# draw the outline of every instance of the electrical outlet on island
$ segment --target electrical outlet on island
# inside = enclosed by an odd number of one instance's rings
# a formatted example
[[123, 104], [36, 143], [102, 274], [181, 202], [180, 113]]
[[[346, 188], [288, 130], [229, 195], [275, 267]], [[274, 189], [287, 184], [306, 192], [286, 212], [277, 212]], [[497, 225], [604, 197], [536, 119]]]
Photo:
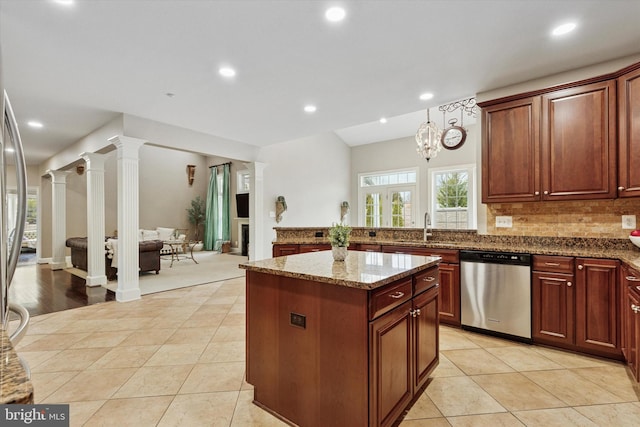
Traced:
[[501, 228], [511, 228], [512, 226], [512, 217], [510, 216], [496, 216], [496, 227]]
[[624, 229], [628, 229], [635, 230], [636, 228], [636, 216], [634, 215], [622, 215], [622, 228]]

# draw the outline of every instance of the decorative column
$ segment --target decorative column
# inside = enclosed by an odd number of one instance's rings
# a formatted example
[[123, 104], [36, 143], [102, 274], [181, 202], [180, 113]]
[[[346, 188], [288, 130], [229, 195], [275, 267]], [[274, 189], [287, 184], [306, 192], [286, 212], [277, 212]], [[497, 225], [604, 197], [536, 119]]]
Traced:
[[264, 222], [262, 212], [264, 210], [263, 193], [264, 193], [263, 172], [267, 165], [264, 163], [254, 162], [245, 164], [250, 172], [249, 216], [249, 260], [259, 260], [271, 257], [271, 253], [267, 256], [264, 250]]
[[144, 140], [123, 136], [114, 136], [108, 140], [117, 147], [117, 221], [118, 227], [117, 260], [118, 270], [116, 300], [122, 302], [140, 299], [141, 295], [139, 285], [139, 244], [138, 240], [139, 220], [139, 148], [147, 142]]
[[51, 176], [52, 184], [52, 260], [50, 264], [52, 270], [60, 270], [66, 268], [66, 251], [65, 247], [66, 233], [66, 178], [70, 171], [59, 171], [47, 170], [46, 173]]
[[87, 255], [88, 269], [86, 283], [87, 286], [99, 286], [107, 283], [107, 278], [105, 272], [105, 216], [104, 169], [105, 155], [101, 154], [84, 152], [80, 156], [86, 161], [87, 197], [87, 239], [88, 251]]

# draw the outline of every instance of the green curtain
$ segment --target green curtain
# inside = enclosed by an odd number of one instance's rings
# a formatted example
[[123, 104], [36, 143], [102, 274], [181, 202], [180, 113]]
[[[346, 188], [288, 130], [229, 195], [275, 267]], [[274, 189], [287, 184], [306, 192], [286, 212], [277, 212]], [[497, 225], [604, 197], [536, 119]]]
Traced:
[[217, 169], [217, 167], [210, 167], [210, 178], [206, 201], [206, 210], [204, 238], [204, 250], [213, 250], [218, 239], [217, 233], [218, 207]]
[[231, 222], [230, 213], [230, 164], [224, 164], [223, 168], [222, 191], [222, 201], [221, 224], [221, 229], [218, 234], [220, 239], [216, 246], [216, 250], [221, 250], [222, 241], [230, 241], [231, 238], [230, 233]]

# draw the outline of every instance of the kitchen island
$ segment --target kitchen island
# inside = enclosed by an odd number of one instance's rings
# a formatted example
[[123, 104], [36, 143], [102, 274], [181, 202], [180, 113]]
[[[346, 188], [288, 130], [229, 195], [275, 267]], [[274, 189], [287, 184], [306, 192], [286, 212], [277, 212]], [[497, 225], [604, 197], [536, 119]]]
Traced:
[[438, 309], [438, 257], [372, 252], [350, 252], [344, 262], [334, 262], [330, 250], [282, 257], [246, 263], [239, 267], [246, 269], [247, 382], [254, 386], [254, 402], [286, 422], [304, 427], [325, 426], [392, 426], [426, 386], [429, 376], [439, 362]]

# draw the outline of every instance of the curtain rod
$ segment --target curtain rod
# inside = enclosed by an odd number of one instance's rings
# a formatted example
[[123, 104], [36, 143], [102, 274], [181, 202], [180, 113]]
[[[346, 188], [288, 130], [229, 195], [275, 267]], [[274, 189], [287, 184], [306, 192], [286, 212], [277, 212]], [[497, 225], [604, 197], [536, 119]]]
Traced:
[[209, 168], [213, 168], [215, 167], [227, 165], [227, 164], [230, 165], [233, 163], [231, 162], [228, 162], [220, 164], [217, 165], [209, 166]]

